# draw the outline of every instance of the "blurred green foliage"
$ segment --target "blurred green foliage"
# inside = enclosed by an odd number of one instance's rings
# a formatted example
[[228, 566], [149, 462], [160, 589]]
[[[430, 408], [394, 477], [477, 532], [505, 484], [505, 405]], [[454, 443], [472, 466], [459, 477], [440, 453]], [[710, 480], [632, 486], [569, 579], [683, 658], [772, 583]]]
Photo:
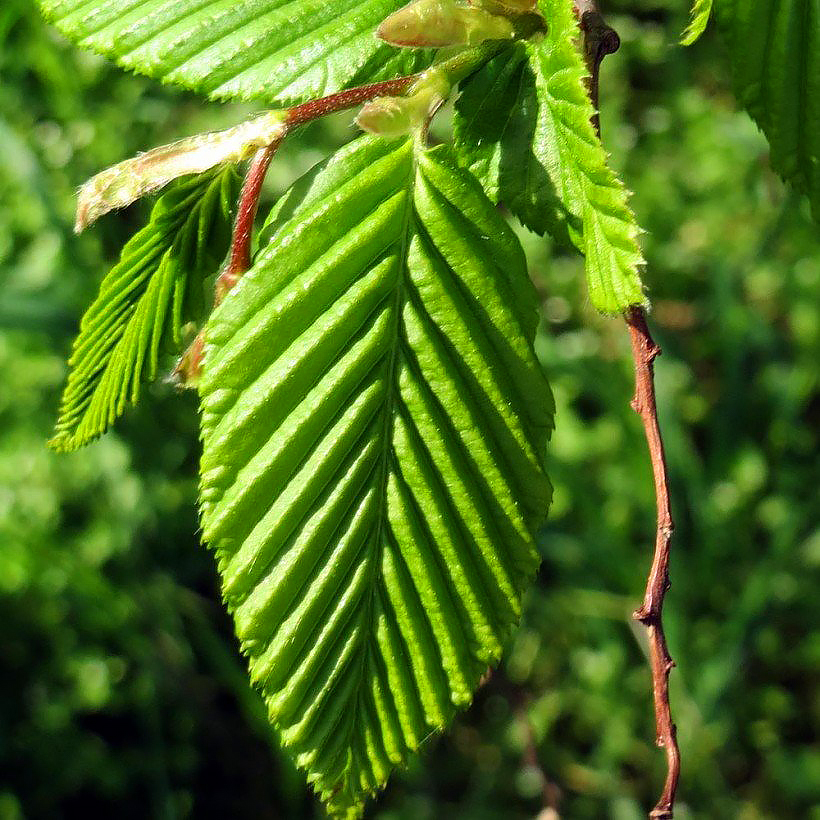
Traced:
[[[67, 45], [40, 20], [31, 0], [3, 0], [0, 20], [0, 820], [115, 813], [123, 818], [311, 818], [318, 812], [297, 775], [276, 748], [222, 612], [211, 556], [198, 544], [194, 504], [198, 447], [194, 398], [159, 383], [114, 433], [78, 454], [60, 457], [45, 450], [79, 315], [120, 247], [146, 214], [140, 206], [106, 218], [88, 237], [71, 235], [74, 189], [97, 169], [165, 140], [240, 120], [247, 107], [216, 106], [123, 73]], [[765, 142], [732, 100], [721, 46], [711, 31], [690, 51], [676, 47], [687, 9], [673, 0], [607, 3], [624, 45], [603, 67], [604, 140], [635, 195], [632, 202], [644, 227], [653, 327], [665, 351], [657, 366], [660, 412], [668, 447], [677, 522], [667, 620], [670, 644], [679, 665], [672, 677], [672, 697], [684, 759], [681, 818], [820, 818], [820, 755], [814, 746], [820, 717], [816, 673], [820, 668], [818, 487], [820, 242], [806, 207], [769, 172]], [[493, 818], [560, 817], [633, 820], [652, 804], [663, 776], [663, 756], [654, 746], [644, 637], [629, 616], [641, 596], [654, 528], [654, 497], [640, 424], [629, 408], [631, 368], [623, 325], [597, 316], [586, 303], [579, 260], [521, 233], [545, 307], [539, 350], [556, 392], [558, 428], [549, 454], [556, 499], [541, 541], [545, 563], [504, 662], [448, 736], [431, 740], [410, 771], [396, 776], [370, 815], [381, 818]], [[347, 115], [307, 129], [284, 148], [270, 176], [273, 193], [354, 132]]]

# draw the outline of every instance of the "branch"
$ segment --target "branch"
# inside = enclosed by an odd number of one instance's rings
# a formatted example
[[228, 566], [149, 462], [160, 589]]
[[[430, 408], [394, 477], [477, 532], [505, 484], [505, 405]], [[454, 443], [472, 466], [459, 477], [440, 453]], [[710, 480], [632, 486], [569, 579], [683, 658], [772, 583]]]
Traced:
[[654, 382], [654, 359], [662, 352], [651, 337], [643, 308], [633, 307], [628, 312], [626, 318], [631, 340], [635, 372], [635, 393], [631, 405], [641, 418], [651, 459], [655, 488], [657, 511], [657, 527], [654, 557], [648, 578], [643, 604], [632, 616], [647, 628], [653, 683], [657, 745], [665, 749], [667, 761], [667, 776], [662, 794], [649, 816], [658, 820], [671, 820], [680, 772], [680, 755], [669, 700], [669, 675], [675, 664], [669, 653], [662, 621], [662, 613], [665, 595], [670, 586], [669, 576], [670, 543], [674, 527], [669, 496], [667, 467], [657, 411]]
[[[635, 372], [635, 393], [631, 405], [641, 418], [652, 464], [657, 508], [657, 528], [654, 554], [643, 602], [633, 617], [647, 628], [653, 684], [653, 694], [657, 744], [666, 751], [667, 773], [663, 791], [655, 807], [648, 816], [654, 820], [672, 820], [681, 765], [675, 725], [672, 719], [669, 698], [669, 675], [675, 664], [669, 652], [663, 626], [662, 613], [665, 596], [670, 586], [669, 577], [670, 542], [674, 527], [668, 488], [668, 474], [663, 443], [658, 419], [654, 381], [654, 360], [662, 352], [652, 339], [647, 325], [645, 311], [636, 305], [627, 311], [626, 320], [630, 335]], [[596, 0], [576, 0], [575, 7], [584, 36], [584, 53], [590, 75], [588, 88], [596, 112], [592, 121], [600, 137], [600, 124], [597, 112], [600, 64], [605, 56], [617, 50], [620, 44], [617, 33], [604, 22]]]
[[380, 96], [393, 96], [403, 93], [421, 78], [422, 74], [415, 74], [350, 89], [321, 98], [311, 100], [291, 108], [287, 111], [286, 124], [290, 127], [294, 127], [328, 115], [351, 108]]
[[591, 120], [596, 131], [600, 137], [599, 102], [599, 78], [601, 61], [608, 55], [615, 53], [620, 47], [620, 37], [604, 20], [598, 8], [597, 0], [575, 0], [575, 11], [579, 21], [580, 28], [584, 35], [583, 40], [584, 55], [589, 73], [587, 88], [595, 112]]

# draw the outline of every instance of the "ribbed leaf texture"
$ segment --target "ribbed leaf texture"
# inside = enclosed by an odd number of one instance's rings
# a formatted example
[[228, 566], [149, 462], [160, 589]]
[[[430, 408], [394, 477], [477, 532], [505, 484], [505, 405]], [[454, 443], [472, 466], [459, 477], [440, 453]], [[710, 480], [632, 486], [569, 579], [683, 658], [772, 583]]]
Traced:
[[543, 131], [542, 115], [550, 115], [540, 110], [535, 78], [525, 45], [519, 42], [490, 61], [467, 81], [457, 102], [454, 123], [454, 136], [457, 149], [475, 175], [481, 180], [488, 195], [495, 202], [503, 201], [524, 225], [539, 234], [549, 233], [568, 243], [567, 220], [572, 217], [562, 206], [558, 193], [543, 160], [537, 153], [547, 135]]
[[711, 16], [713, 4], [713, 0], [694, 0], [690, 15], [690, 22], [683, 34], [681, 43], [686, 46], [694, 44], [704, 32]]
[[69, 362], [70, 372], [54, 437], [49, 443], [55, 450], [68, 451], [81, 447], [104, 432], [124, 410], [128, 402], [137, 403], [143, 383], [156, 377], [161, 351], [180, 346], [183, 324], [202, 316], [204, 305], [204, 279], [214, 272], [227, 250], [230, 233], [230, 214], [238, 189], [238, 180], [232, 167], [216, 172], [185, 178], [171, 187], [155, 204], [148, 224], [124, 246], [119, 262], [104, 278], [98, 296], [83, 317]]
[[614, 172], [608, 167], [606, 153], [591, 124], [593, 110], [583, 82], [587, 72], [578, 45], [578, 27], [571, 0], [540, 0], [540, 9], [549, 26], [546, 35], [501, 54], [468, 80], [456, 109], [455, 140], [460, 155], [480, 180], [492, 201], [504, 201], [526, 226], [540, 234], [548, 230], [561, 240], [568, 236], [586, 256], [586, 270], [590, 301], [603, 313], [616, 313], [632, 305], [646, 303], [639, 272], [644, 260], [637, 240], [640, 231], [628, 203], [628, 193]]
[[364, 796], [380, 788], [391, 770], [470, 701], [480, 678], [499, 657], [505, 638], [519, 617], [522, 592], [539, 564], [534, 538], [551, 498], [542, 460], [552, 424], [552, 397], [532, 348], [537, 319], [536, 300], [517, 241], [474, 179], [456, 165], [448, 149], [420, 150], [410, 141], [367, 137], [350, 144], [284, 199], [269, 227], [270, 240], [249, 271], [207, 324], [205, 366], [201, 386], [203, 444], [201, 501], [204, 538], [216, 550], [225, 596], [255, 684], [261, 688], [280, 736], [334, 815], [357, 816]]
[[410, 72], [430, 62], [430, 52], [408, 49], [398, 50], [379, 41], [373, 33], [381, 21], [404, 4], [402, 0], [236, 0], [39, 0], [46, 15], [71, 41], [116, 60], [120, 65], [161, 80], [203, 92], [214, 98], [260, 99], [282, 105], [328, 94], [348, 85], [364, 83]]
[[770, 141], [772, 167], [809, 197], [815, 219], [820, 219], [820, 4], [814, 0], [720, 0], [716, 5], [716, 16], [720, 27], [728, 42], [736, 89], [739, 98]]

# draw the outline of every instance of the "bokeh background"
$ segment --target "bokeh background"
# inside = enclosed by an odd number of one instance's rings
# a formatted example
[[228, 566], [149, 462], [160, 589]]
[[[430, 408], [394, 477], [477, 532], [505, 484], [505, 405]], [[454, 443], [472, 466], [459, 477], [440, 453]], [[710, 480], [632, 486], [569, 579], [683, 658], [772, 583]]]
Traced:
[[[106, 218], [88, 235], [71, 235], [74, 189], [98, 169], [160, 142], [239, 121], [248, 106], [217, 106], [123, 72], [70, 46], [39, 19], [33, 0], [4, 0], [0, 6], [0, 820], [113, 816], [120, 818], [315, 818], [321, 814], [267, 728], [259, 698], [250, 688], [219, 598], [213, 559], [198, 543], [195, 496], [198, 449], [195, 399], [160, 382], [109, 436], [77, 454], [61, 457], [46, 450], [73, 333], [102, 276], [146, 212], [139, 206]], [[671, 691], [684, 759], [680, 818], [820, 818], [819, 694], [820, 644], [818, 493], [820, 235], [804, 204], [768, 171], [766, 142], [733, 101], [722, 45], [712, 30], [689, 51], [675, 45], [687, 16], [684, 0], [608, 2], [624, 46], [603, 68], [604, 138], [630, 188], [645, 235], [653, 330], [665, 350], [656, 374], [677, 522], [666, 628], [677, 662]], [[629, 618], [641, 596], [654, 528], [652, 484], [640, 424], [629, 408], [632, 374], [624, 325], [595, 315], [585, 298], [580, 261], [535, 236], [521, 234], [544, 305], [538, 349], [557, 394], [558, 426], [549, 455], [556, 500], [540, 541], [544, 564], [503, 664], [447, 736], [432, 739], [409, 771], [396, 775], [368, 815], [373, 818], [640, 818], [653, 802], [663, 776], [663, 755], [655, 749], [644, 637]], [[276, 158], [269, 197], [355, 132], [346, 115], [305, 130]]]

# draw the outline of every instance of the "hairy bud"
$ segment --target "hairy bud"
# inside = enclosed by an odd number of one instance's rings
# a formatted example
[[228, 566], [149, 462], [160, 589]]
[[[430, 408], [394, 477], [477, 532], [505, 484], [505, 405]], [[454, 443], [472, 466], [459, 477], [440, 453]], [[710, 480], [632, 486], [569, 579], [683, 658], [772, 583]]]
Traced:
[[238, 162], [248, 158], [256, 151], [283, 136], [286, 129], [283, 112], [274, 111], [266, 113], [227, 130], [193, 136], [151, 150], [106, 169], [89, 180], [80, 188], [76, 216], [75, 231], [79, 233], [107, 212], [124, 207], [144, 196], [162, 188], [175, 179], [188, 174], [201, 173], [221, 164]]
[[515, 35], [512, 23], [506, 17], [494, 15], [482, 8], [457, 2], [453, 0], [416, 0], [386, 18], [379, 27], [377, 33], [381, 39], [393, 45], [411, 47], [442, 47], [454, 45], [474, 45], [486, 40], [511, 38]]
[[448, 96], [450, 92], [450, 82], [434, 69], [430, 69], [413, 87], [408, 95], [403, 97], [379, 97], [365, 104], [360, 111], [355, 122], [364, 130], [383, 137], [395, 137], [408, 134], [422, 126]]

